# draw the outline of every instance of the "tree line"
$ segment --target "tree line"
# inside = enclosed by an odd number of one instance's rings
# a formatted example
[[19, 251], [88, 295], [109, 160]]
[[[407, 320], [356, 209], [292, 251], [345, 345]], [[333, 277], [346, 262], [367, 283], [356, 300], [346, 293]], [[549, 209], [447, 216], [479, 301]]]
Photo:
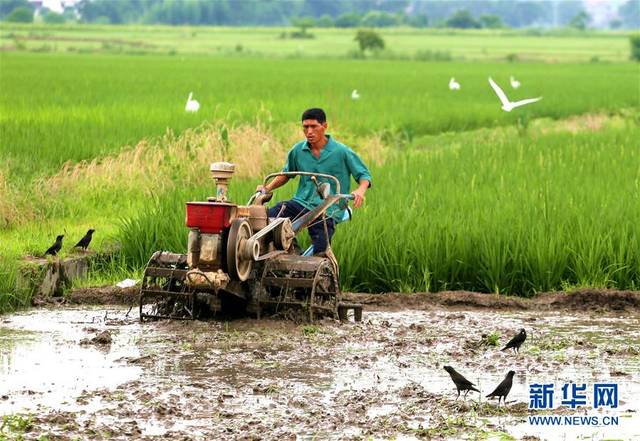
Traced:
[[[419, 27], [494, 28], [504, 27], [559, 26], [588, 27], [590, 19], [581, 0], [353, 0], [159, 0], [82, 0], [73, 7], [69, 7], [62, 15], [48, 11], [38, 11], [45, 22], [58, 23], [68, 21], [78, 21], [87, 23], [118, 24], [217, 25], [224, 26], [286, 26], [304, 21], [306, 27], [381, 27], [405, 25]], [[34, 5], [27, 0], [0, 0], [0, 19], [12, 21], [33, 21]], [[620, 4], [617, 17], [611, 20], [610, 27], [640, 28], [640, 0], [629, 0]]]

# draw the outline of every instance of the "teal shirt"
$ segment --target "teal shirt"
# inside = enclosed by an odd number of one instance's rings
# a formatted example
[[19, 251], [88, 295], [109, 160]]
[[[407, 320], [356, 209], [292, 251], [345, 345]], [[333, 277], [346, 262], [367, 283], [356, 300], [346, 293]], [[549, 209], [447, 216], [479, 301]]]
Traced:
[[[330, 135], [326, 135], [328, 142], [321, 151], [319, 159], [314, 156], [306, 140], [296, 143], [288, 154], [287, 161], [282, 172], [295, 172], [295, 171], [327, 174], [335, 176], [340, 183], [340, 190], [342, 194], [350, 194], [351, 175], [358, 182], [363, 179], [368, 180], [371, 186], [372, 178], [369, 170], [357, 154], [350, 148], [345, 145], [334, 140]], [[299, 186], [294, 196], [293, 200], [310, 210], [319, 205], [322, 201], [316, 190], [316, 186], [309, 176], [300, 176]], [[343, 200], [327, 209], [327, 216], [333, 218], [336, 223], [340, 222], [348, 205], [347, 201]], [[336, 194], [335, 181], [325, 178], [318, 178], [318, 182], [329, 182], [331, 186], [331, 193]]]

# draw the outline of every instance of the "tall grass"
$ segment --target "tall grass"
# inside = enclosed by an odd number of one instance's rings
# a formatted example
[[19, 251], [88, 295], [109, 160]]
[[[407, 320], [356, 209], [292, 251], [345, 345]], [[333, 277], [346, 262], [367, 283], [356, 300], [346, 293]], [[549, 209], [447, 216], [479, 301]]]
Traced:
[[[640, 227], [636, 221], [640, 215], [640, 155], [636, 146], [640, 130], [632, 126], [627, 128], [613, 128], [587, 134], [557, 133], [519, 137], [514, 129], [502, 130], [492, 136], [469, 138], [463, 146], [455, 140], [444, 141], [436, 148], [418, 145], [373, 171], [374, 183], [364, 209], [356, 211], [353, 222], [338, 226], [333, 247], [340, 261], [342, 281], [346, 289], [370, 291], [411, 291], [459, 289], [527, 295], [574, 286], [589, 286], [637, 289], [640, 285]], [[185, 250], [186, 230], [184, 226], [184, 202], [193, 197], [205, 197], [206, 191], [193, 188], [153, 200], [152, 208], [123, 222], [120, 236], [130, 263], [143, 265], [151, 252], [157, 249]], [[235, 181], [233, 199], [242, 203], [256, 183]]]

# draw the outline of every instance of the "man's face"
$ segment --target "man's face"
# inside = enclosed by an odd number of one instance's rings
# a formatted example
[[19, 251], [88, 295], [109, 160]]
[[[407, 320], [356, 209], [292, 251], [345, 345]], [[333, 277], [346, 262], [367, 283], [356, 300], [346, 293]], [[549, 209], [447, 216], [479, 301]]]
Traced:
[[314, 119], [307, 119], [302, 121], [303, 130], [307, 140], [310, 144], [314, 144], [323, 139], [327, 128], [327, 122], [321, 123]]

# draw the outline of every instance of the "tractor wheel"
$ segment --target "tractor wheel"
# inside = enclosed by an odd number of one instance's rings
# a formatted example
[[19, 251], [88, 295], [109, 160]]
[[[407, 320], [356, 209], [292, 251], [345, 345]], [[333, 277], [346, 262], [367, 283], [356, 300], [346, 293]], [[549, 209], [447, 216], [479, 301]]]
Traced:
[[242, 251], [247, 240], [251, 237], [252, 233], [249, 222], [246, 219], [240, 218], [233, 221], [230, 228], [227, 241], [226, 253], [227, 269], [232, 280], [246, 281], [251, 271], [253, 261], [249, 258], [243, 258]]

